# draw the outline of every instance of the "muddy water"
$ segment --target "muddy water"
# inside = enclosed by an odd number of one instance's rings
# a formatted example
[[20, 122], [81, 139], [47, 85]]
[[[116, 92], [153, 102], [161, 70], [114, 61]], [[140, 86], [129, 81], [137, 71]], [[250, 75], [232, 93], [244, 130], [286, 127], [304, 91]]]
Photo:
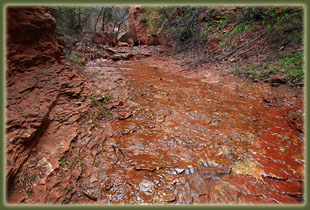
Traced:
[[[135, 204], [302, 204], [304, 200], [303, 196], [304, 176], [304, 147], [303, 134], [288, 124], [288, 114], [293, 111], [302, 111], [302, 106], [288, 107], [270, 107], [261, 98], [247, 97], [220, 86], [182, 77], [166, 71], [141, 65], [115, 66], [95, 63], [87, 68], [93, 75], [92, 81], [97, 88], [97, 96], [108, 93], [114, 96], [108, 107], [113, 111], [102, 118], [95, 120], [94, 109], [90, 110], [90, 117], [82, 119], [79, 131], [70, 144], [70, 148], [59, 162], [59, 167], [52, 172], [46, 180], [46, 202], [57, 203]], [[30, 197], [28, 202], [35, 202]]]
[[109, 138], [104, 141], [102, 148], [104, 152], [97, 154], [92, 164], [96, 169], [99, 175], [95, 180], [98, 187], [93, 184], [93, 192], [98, 203], [173, 203], [177, 204], [208, 203], [230, 203], [234, 204], [245, 203], [303, 203], [304, 157], [302, 134], [290, 127], [287, 121], [287, 114], [292, 108], [282, 107], [270, 108], [259, 98], [246, 98], [221, 87], [186, 78], [161, 70], [139, 65], [133, 65], [114, 69], [115, 72], [119, 71], [125, 77], [128, 94], [123, 106], [126, 107], [125, 117], [112, 121], [112, 133]]

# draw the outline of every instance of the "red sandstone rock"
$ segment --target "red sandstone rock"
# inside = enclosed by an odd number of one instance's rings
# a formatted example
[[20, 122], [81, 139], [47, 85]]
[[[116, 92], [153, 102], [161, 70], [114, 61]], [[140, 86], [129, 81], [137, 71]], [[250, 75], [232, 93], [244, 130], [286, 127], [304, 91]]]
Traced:
[[148, 45], [157, 45], [161, 44], [159, 41], [157, 36], [153, 34], [150, 34], [146, 29], [146, 22], [143, 16], [144, 12], [145, 12], [145, 8], [141, 6], [132, 6], [129, 11], [129, 19], [127, 23], [127, 31], [132, 34], [136, 36], [141, 42], [142, 43]]
[[275, 76], [276, 77], [272, 77], [270, 80], [271, 83], [275, 83], [284, 84], [287, 82], [286, 79], [281, 77]]
[[119, 46], [122, 47], [123, 47], [126, 46], [124, 47], [128, 46], [128, 43], [127, 42], [119, 42]]
[[236, 58], [232, 58], [229, 60], [232, 64], [233, 63], [237, 62], [237, 59]]
[[58, 42], [54, 33], [56, 25], [55, 19], [48, 13], [47, 8], [35, 7], [37, 8], [23, 7], [8, 7], [7, 19], [11, 21], [7, 25], [8, 34], [7, 39], [8, 40], [7, 45], [8, 49], [7, 53], [8, 61], [8, 73], [10, 74], [16, 71], [20, 71], [21, 72], [30, 67], [50, 63], [60, 62], [60, 58], [63, 53], [63, 47]]
[[119, 39], [119, 41], [127, 43], [133, 45], [138, 42], [138, 37], [134, 34], [129, 32], [125, 32], [127, 33], [122, 34]]
[[[46, 188], [44, 184], [48, 176], [60, 166], [56, 157], [61, 157], [68, 150], [71, 140], [76, 136], [78, 119], [88, 110], [89, 104], [80, 102], [90, 89], [86, 83], [86, 79], [79, 74], [77, 70], [61, 59], [63, 57], [62, 49], [54, 35], [56, 22], [45, 7], [9, 7], [7, 11], [7, 24], [8, 28], [7, 41], [7, 81], [6, 86], [7, 90], [6, 117], [6, 177], [8, 189], [8, 203], [20, 202], [30, 195], [26, 193], [25, 186], [32, 190], [33, 196], [39, 198], [38, 203], [44, 203], [46, 198]], [[31, 187], [30, 181], [34, 176], [42, 184]], [[31, 156], [37, 161], [28, 162]]]
[[106, 45], [110, 45], [108, 46], [114, 47], [118, 45], [118, 41], [114, 35], [112, 34], [114, 33], [106, 32], [99, 32], [101, 33], [96, 33], [94, 37], [94, 40], [93, 40], [95, 44], [103, 46]]

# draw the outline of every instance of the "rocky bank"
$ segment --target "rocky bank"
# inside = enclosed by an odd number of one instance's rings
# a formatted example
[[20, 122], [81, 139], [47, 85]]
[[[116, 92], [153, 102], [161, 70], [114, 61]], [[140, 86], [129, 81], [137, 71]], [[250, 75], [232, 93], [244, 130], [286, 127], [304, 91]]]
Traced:
[[[56, 158], [66, 151], [70, 142], [76, 136], [76, 123], [83, 115], [88, 108], [89, 104], [83, 98], [92, 90], [88, 85], [86, 79], [79, 72], [63, 59], [62, 47], [58, 42], [54, 34], [56, 25], [56, 21], [49, 13], [47, 8], [39, 7], [13, 7], [7, 9], [7, 75], [6, 86], [7, 90], [6, 117], [6, 182], [8, 190], [8, 202], [20, 202], [25, 199], [26, 192], [16, 193], [16, 186], [22, 182], [26, 182], [28, 177], [24, 177], [24, 180], [17, 179], [22, 170], [28, 171], [28, 175], [32, 174], [30, 168], [25, 169], [24, 165], [27, 161], [29, 157], [37, 152], [41, 154], [45, 153], [50, 154], [36, 164], [41, 166], [41, 171], [39, 175], [43, 181], [59, 164]], [[37, 148], [38, 143], [44, 140], [45, 142], [44, 147]]]

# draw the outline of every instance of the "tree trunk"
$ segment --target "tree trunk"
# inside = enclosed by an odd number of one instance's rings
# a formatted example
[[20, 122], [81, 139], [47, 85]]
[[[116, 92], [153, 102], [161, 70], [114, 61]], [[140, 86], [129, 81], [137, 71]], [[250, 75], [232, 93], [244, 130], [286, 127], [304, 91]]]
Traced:
[[81, 25], [81, 9], [79, 7], [79, 11], [78, 22], [79, 20], [78, 25]]
[[105, 31], [104, 26], [105, 28], [105, 23], [106, 13], [106, 9], [104, 9], [102, 19], [102, 24], [101, 31]]
[[73, 12], [73, 13], [71, 17], [72, 19], [72, 28], [76, 27], [75, 26], [75, 7], [74, 5]]
[[[116, 38], [118, 35], [122, 25], [124, 22], [126, 15], [126, 13], [123, 14], [125, 15], [123, 15], [121, 20], [118, 25], [118, 29], [116, 33]], [[113, 32], [114, 32], [114, 31], [113, 30]]]
[[98, 20], [99, 22], [99, 18], [104, 8], [103, 6], [100, 11], [96, 20], [93, 34], [93, 39], [94, 39], [96, 31]]
[[118, 17], [116, 9], [114, 11], [114, 15], [113, 16], [114, 20], [112, 32], [113, 34], [118, 21]]

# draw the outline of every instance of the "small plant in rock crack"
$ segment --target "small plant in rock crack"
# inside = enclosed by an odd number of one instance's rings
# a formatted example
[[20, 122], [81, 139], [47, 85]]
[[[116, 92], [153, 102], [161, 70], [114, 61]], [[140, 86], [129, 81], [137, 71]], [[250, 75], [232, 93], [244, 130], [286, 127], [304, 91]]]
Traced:
[[93, 72], [91, 75], [91, 77], [96, 77], [98, 74], [98, 72]]
[[99, 121], [103, 120], [102, 119], [111, 117], [113, 115], [113, 111], [109, 108], [108, 109], [108, 105], [113, 97], [112, 95], [108, 94], [104, 94], [104, 97], [102, 98], [97, 97], [99, 96], [91, 95], [87, 97], [92, 100], [92, 109], [90, 110], [90, 114], [92, 122], [97, 126], [99, 126]]
[[62, 183], [63, 182], [58, 182], [53, 186], [55, 187], [59, 187]]
[[57, 158], [57, 160], [58, 160], [60, 165], [64, 165], [68, 164], [68, 161], [66, 160], [62, 160], [61, 158]]
[[104, 94], [104, 97], [100, 99], [99, 100], [98, 96], [92, 95], [88, 96], [89, 99], [91, 99], [94, 106], [98, 106], [101, 107], [106, 105], [111, 101], [109, 100], [113, 99], [113, 96], [109, 94]]
[[77, 163], [83, 160], [82, 159], [80, 156], [81, 155], [78, 155], [75, 160], [76, 163], [77, 161]]
[[68, 193], [72, 192], [72, 189], [70, 188], [65, 188], [66, 193]]
[[87, 166], [84, 162], [83, 164], [84, 160], [82, 160], [80, 164], [81, 172], [78, 176], [79, 177], [83, 177], [81, 176], [85, 175], [85, 173], [88, 167]]
[[103, 77], [102, 80], [103, 82], [107, 82], [105, 81], [109, 80], [109, 77], [105, 77], [107, 78]]
[[73, 138], [72, 141], [75, 142], [76, 142], [78, 137], [77, 136]]
[[104, 102], [109, 103], [109, 101], [113, 99], [113, 95], [108, 94], [104, 94]]
[[97, 97], [94, 95], [89, 95], [88, 98], [91, 99], [94, 104], [95, 104], [96, 100], [97, 102]]
[[108, 115], [113, 115], [114, 113], [111, 109], [107, 109], [106, 111]]
[[89, 190], [87, 190], [87, 194], [90, 195], [93, 193]]

